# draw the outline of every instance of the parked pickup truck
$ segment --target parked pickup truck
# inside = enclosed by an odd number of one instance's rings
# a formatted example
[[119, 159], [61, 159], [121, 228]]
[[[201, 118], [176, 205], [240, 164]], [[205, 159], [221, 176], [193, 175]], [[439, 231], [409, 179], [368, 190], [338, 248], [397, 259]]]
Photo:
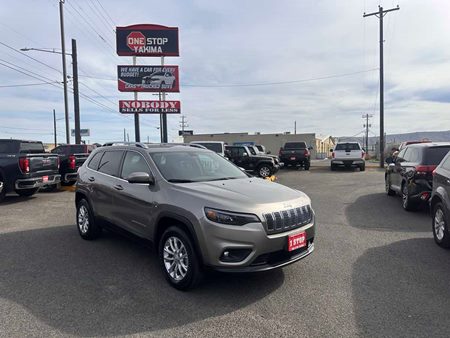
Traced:
[[36, 193], [41, 186], [56, 184], [60, 182], [59, 167], [59, 157], [53, 154], [45, 153], [43, 142], [6, 139], [0, 139], [0, 202], [7, 193], [13, 191], [22, 196], [30, 196]]
[[330, 167], [331, 170], [336, 170], [337, 167], [342, 166], [348, 168], [355, 167], [359, 167], [361, 172], [365, 170], [365, 158], [364, 160], [365, 153], [361, 146], [358, 142], [338, 142], [334, 149], [331, 149], [332, 153], [332, 157]]
[[310, 166], [310, 151], [312, 148], [307, 146], [305, 142], [288, 142], [280, 149], [279, 154], [280, 161], [284, 163], [285, 167], [291, 165], [296, 166], [301, 165], [305, 170], [309, 170]]
[[78, 168], [82, 166], [90, 154], [96, 147], [92, 145], [84, 145], [70, 144], [68, 145], [62, 145], [58, 146], [51, 151], [53, 153], [59, 155], [60, 165], [59, 172], [61, 176], [61, 185], [72, 185], [76, 182], [77, 178], [77, 174]]
[[255, 173], [259, 176], [264, 178], [272, 175], [278, 171], [280, 167], [279, 164], [276, 164], [274, 158], [257, 154], [254, 155], [250, 149], [246, 146], [237, 146], [226, 146], [226, 156], [235, 164], [239, 167], [251, 172]]

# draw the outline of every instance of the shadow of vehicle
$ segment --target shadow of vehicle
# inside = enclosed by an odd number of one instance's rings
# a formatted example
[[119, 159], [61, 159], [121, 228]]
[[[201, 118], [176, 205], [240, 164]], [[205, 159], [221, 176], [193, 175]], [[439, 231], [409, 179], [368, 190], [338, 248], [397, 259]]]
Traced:
[[388, 196], [384, 193], [376, 193], [378, 194], [363, 195], [358, 198], [345, 209], [345, 213], [348, 220], [349, 225], [357, 228], [370, 230], [391, 231], [420, 232], [429, 232], [431, 235], [431, 220], [427, 208], [414, 212], [408, 212], [402, 209], [402, 202], [401, 198], [393, 196]]
[[170, 287], [163, 277], [155, 254], [146, 246], [113, 233], [105, 232], [103, 237], [96, 241], [85, 241], [79, 238], [75, 225], [66, 226], [10, 233], [0, 235], [0, 297], [10, 300], [22, 306], [44, 323], [67, 334], [85, 336], [137, 334], [141, 332], [174, 327], [235, 311], [261, 299], [280, 287], [284, 282], [284, 274], [282, 269], [260, 274], [242, 275], [209, 274], [205, 282], [196, 289], [189, 292], [181, 292]]
[[352, 286], [355, 317], [361, 337], [448, 337], [450, 330], [450, 322], [447, 317], [450, 312], [450, 290], [448, 286], [450, 278], [450, 270], [448, 266], [450, 259], [450, 251], [443, 250], [436, 245], [431, 237], [398, 241], [388, 245], [367, 250], [353, 265], [352, 276]]
[[7, 194], [2, 202], [0, 202], [0, 207], [3, 206], [10, 205], [18, 203], [21, 203], [34, 200], [34, 199], [38, 197], [35, 194], [31, 196], [28, 197], [24, 196], [20, 196], [13, 193], [9, 193], [11, 194]]

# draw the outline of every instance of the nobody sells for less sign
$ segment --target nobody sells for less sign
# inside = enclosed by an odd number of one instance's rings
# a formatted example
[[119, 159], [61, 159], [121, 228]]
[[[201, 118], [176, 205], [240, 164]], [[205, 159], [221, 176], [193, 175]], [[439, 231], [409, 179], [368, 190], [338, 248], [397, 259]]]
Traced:
[[120, 113], [128, 113], [132, 114], [136, 113], [151, 114], [181, 114], [181, 105], [180, 101], [163, 101], [141, 100], [119, 100], [119, 109]]

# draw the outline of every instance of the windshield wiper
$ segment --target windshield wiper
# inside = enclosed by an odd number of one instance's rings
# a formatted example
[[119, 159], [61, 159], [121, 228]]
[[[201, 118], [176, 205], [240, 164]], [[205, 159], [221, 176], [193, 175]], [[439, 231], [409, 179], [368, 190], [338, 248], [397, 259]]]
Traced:
[[168, 182], [173, 183], [189, 183], [196, 182], [196, 181], [185, 179], [168, 179]]
[[219, 178], [207, 180], [210, 181], [216, 181], [225, 180], [236, 179], [239, 177], [222, 177], [224, 178]]

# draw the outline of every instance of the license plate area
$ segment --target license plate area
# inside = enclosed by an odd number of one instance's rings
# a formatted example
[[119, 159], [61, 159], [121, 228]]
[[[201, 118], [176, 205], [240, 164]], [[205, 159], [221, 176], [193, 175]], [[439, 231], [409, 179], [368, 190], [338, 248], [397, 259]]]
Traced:
[[300, 233], [299, 233], [288, 236], [288, 250], [289, 252], [305, 247], [307, 243], [306, 238], [306, 232], [302, 232]]
[[296, 160], [296, 157], [292, 156], [294, 157], [290, 157], [290, 160]]
[[43, 175], [42, 180], [44, 183], [48, 182], [49, 178], [48, 176], [44, 176]]

